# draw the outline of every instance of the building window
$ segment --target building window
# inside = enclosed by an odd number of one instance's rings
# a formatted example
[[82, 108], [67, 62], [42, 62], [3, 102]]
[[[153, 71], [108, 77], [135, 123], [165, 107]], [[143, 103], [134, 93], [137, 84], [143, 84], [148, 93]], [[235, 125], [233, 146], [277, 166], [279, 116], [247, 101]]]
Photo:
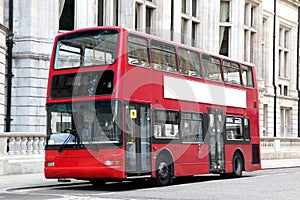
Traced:
[[146, 7], [146, 33], [150, 34], [151, 33], [152, 21], [152, 15], [153, 9], [149, 7]]
[[280, 84], [278, 85], [279, 87], [279, 94], [284, 96], [288, 96], [288, 87], [289, 86]]
[[269, 105], [265, 104], [263, 106], [263, 119], [262, 117], [263, 123], [262, 123], [263, 125], [262, 132], [262, 136], [268, 136], [268, 106]]
[[197, 17], [197, 0], [192, 0], [192, 15], [193, 17]]
[[187, 0], [182, 0], [182, 13], [187, 14]]
[[262, 76], [266, 82], [268, 78], [268, 75], [266, 69], [268, 65], [268, 58], [269, 54], [268, 47], [268, 31], [269, 33], [268, 24], [268, 20], [267, 18], [263, 18], [263, 29], [262, 46], [262, 57], [261, 55], [262, 61], [261, 59], [262, 67]]
[[288, 86], [284, 86], [283, 96], [284, 94], [284, 96], [288, 96]]
[[198, 23], [192, 22], [192, 26], [191, 37], [191, 45], [195, 47], [197, 46], [196, 42], [197, 44], [197, 33]]
[[254, 62], [254, 53], [253, 46], [257, 31], [255, 25], [256, 23], [254, 19], [256, 9], [255, 5], [251, 4], [252, 3], [247, 3], [245, 4], [244, 21], [244, 60], [250, 62]]
[[119, 9], [119, 0], [113, 0], [113, 17], [112, 15], [113, 19], [113, 22], [112, 22], [114, 26], [118, 26], [119, 11], [118, 13]]
[[189, 45], [196, 47], [198, 47], [197, 43], [198, 37], [200, 20], [199, 21], [198, 17], [197, 0], [182, 0], [182, 11], [181, 30], [181, 43]]
[[291, 131], [291, 108], [289, 108], [281, 107], [280, 111], [281, 122], [280, 126], [281, 130], [281, 137], [288, 137], [292, 135], [290, 135]]
[[135, 5], [135, 30], [140, 30], [141, 28], [141, 9], [142, 11], [141, 7], [141, 4], [137, 3]]
[[282, 95], [282, 84], [280, 84], [278, 85], [279, 89], [279, 95]]
[[156, 6], [156, 4], [151, 1], [136, 1], [135, 8], [135, 30], [144, 32], [146, 33], [155, 35], [154, 29], [151, 28], [153, 27], [155, 22], [154, 18]]
[[182, 18], [181, 23], [181, 43], [183, 44], [187, 44], [187, 23], [188, 23], [186, 19]]
[[97, 22], [98, 26], [103, 26], [104, 24], [104, 0], [98, 0], [98, 24]]
[[104, 25], [111, 26], [118, 26], [119, 22], [119, 0], [109, 0], [111, 1], [105, 0], [98, 0], [98, 20], [97, 25], [100, 26], [106, 26]]
[[288, 78], [288, 64], [289, 50], [288, 46], [289, 32], [286, 28], [282, 28], [281, 26], [279, 33], [279, 77], [286, 78]]
[[220, 2], [220, 21], [219, 40], [219, 53], [222, 55], [228, 56], [229, 54], [229, 41], [230, 29], [232, 25], [230, 22], [230, 1], [221, 0], [223, 1]]
[[75, 10], [75, 0], [60, 0], [59, 3], [59, 30], [67, 31], [74, 30], [74, 26]]

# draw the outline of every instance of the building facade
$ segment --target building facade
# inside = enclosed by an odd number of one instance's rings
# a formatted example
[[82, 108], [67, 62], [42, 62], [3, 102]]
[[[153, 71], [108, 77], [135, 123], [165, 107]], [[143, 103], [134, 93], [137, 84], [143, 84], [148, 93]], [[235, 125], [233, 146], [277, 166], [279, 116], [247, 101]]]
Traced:
[[[300, 138], [298, 127], [299, 121], [298, 115], [299, 111], [299, 65], [298, 56], [299, 42], [298, 23], [300, 1], [294, 0], [135, 0], [46, 0], [42, 1], [28, 0], [5, 0], [0, 2], [0, 138], [8, 132], [18, 134], [21, 141], [23, 133], [33, 133], [34, 137], [26, 139], [25, 142], [46, 132], [46, 119], [45, 102], [48, 72], [53, 40], [56, 34], [75, 29], [94, 26], [116, 25], [151, 34], [180, 43], [182, 43], [245, 61], [254, 63], [257, 67], [260, 96], [259, 102], [260, 114], [260, 129], [262, 137], [273, 138]], [[9, 56], [7, 56], [8, 46], [8, 36], [12, 36], [13, 45], [11, 60], [12, 66], [11, 87], [8, 86], [8, 68]], [[0, 140], [0, 147], [4, 153], [9, 150], [6, 143], [1, 145]], [[12, 144], [18, 138], [12, 135]], [[12, 95], [7, 95], [10, 89]], [[8, 12], [11, 7], [12, 13]], [[1, 140], [6, 142], [7, 138]], [[14, 35], [9, 35], [10, 31]]]
[[4, 131], [5, 111], [5, 73], [6, 57], [6, 53], [7, 49], [6, 44], [6, 36], [8, 33], [8, 29], [5, 25], [4, 27], [4, 14], [3, 16], [4, 10], [4, 3], [2, 0], [0, 3], [0, 134]]

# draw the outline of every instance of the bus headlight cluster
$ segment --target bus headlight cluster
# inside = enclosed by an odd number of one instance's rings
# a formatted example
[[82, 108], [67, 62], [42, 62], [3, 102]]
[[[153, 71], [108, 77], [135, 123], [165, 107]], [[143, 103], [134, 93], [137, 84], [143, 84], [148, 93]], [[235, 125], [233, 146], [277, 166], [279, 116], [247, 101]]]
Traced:
[[104, 165], [109, 166], [114, 166], [123, 165], [123, 161], [119, 160], [114, 161], [110, 160], [106, 160], [105, 162], [104, 160]]

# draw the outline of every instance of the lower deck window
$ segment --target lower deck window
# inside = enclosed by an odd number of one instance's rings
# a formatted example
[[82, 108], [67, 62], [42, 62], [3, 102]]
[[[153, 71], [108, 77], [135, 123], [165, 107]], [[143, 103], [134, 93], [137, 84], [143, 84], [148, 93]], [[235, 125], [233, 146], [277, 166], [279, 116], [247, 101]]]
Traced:
[[230, 141], [235, 141], [233, 140], [240, 141], [249, 141], [250, 139], [250, 138], [249, 119], [245, 119], [241, 117], [235, 117], [227, 116], [226, 119], [226, 139]]
[[157, 110], [155, 111], [154, 112], [154, 137], [157, 138], [174, 139], [178, 139], [179, 137], [179, 112], [177, 111], [169, 111], [161, 110]]
[[181, 118], [181, 130], [182, 140], [183, 142], [194, 143], [198, 143], [203, 141], [203, 116], [199, 113], [182, 113]]

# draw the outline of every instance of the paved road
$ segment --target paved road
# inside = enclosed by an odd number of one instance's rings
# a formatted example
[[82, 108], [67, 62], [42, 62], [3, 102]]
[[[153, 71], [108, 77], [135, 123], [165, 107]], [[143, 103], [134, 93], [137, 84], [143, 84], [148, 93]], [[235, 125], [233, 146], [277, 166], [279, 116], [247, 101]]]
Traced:
[[110, 183], [103, 186], [93, 186], [87, 182], [65, 183], [59, 185], [55, 185], [29, 188], [23, 187], [0, 192], [0, 199], [28, 199], [32, 200], [43, 199], [61, 200], [78, 199], [88, 200], [93, 199], [133, 199], [167, 199], [171, 200], [178, 199], [249, 199], [273, 199], [271, 200], [281, 199], [290, 200], [299, 199], [300, 193], [300, 168], [286, 168], [282, 169], [276, 169], [264, 170], [248, 173], [244, 173], [244, 178], [232, 179], [222, 179], [217, 175], [208, 175], [185, 179], [177, 179], [173, 185], [164, 187], [152, 187], [148, 181], [141, 181], [117, 183]]

